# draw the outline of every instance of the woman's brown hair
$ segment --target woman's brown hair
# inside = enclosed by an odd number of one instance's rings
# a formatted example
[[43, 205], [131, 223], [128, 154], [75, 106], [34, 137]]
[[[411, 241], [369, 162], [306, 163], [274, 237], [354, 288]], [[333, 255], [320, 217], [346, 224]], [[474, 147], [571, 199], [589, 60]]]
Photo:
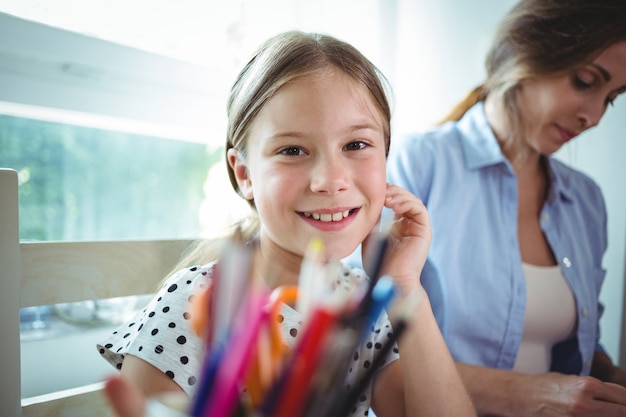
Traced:
[[446, 115], [440, 123], [458, 120], [475, 104], [489, 96], [505, 109], [513, 134], [511, 140], [521, 131], [521, 124], [517, 102], [517, 89], [523, 81], [540, 76], [548, 76], [569, 73], [592, 60], [608, 47], [618, 42], [626, 40], [626, 1], [620, 0], [521, 0], [511, 9], [500, 23], [486, 59], [486, 79], [482, 84], [474, 89]]

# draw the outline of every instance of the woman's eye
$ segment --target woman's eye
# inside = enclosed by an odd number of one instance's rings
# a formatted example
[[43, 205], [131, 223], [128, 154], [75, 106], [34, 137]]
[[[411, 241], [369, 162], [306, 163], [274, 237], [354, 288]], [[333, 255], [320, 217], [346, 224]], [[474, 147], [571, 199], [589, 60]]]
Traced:
[[298, 147], [292, 146], [293, 147], [289, 147], [283, 148], [280, 152], [280, 154], [290, 156], [299, 156], [303, 154], [305, 154], [304, 153], [302, 149]]
[[606, 105], [609, 106], [609, 105], [612, 106], [614, 105], [614, 101], [615, 101], [617, 97], [607, 97], [606, 101]]
[[575, 74], [574, 79], [574, 84], [577, 88], [582, 89], [589, 89], [591, 86], [591, 82], [587, 81], [580, 76]]
[[353, 141], [355, 142], [351, 142], [345, 146], [345, 149], [351, 151], [364, 149], [367, 145], [365, 142], [361, 141]]
[[626, 88], [622, 88], [622, 89], [612, 92], [607, 98], [606, 101], [607, 105], [609, 105], [613, 106], [616, 99], [617, 100], [622, 94], [626, 93]]

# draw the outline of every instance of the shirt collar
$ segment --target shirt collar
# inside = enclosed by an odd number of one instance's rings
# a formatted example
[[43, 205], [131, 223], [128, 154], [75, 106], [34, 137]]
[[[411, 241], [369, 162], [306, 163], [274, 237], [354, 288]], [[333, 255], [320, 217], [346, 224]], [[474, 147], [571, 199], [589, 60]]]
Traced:
[[[467, 111], [457, 125], [464, 139], [461, 142], [466, 164], [469, 169], [478, 169], [500, 163], [510, 164], [503, 154], [495, 136], [487, 120], [483, 102], [479, 102]], [[571, 202], [573, 193], [570, 169], [563, 164], [559, 163], [552, 157], [546, 157], [546, 165], [550, 181], [550, 188], [547, 200], [552, 203], [557, 195]]]
[[547, 198], [548, 203], [553, 203], [558, 196], [563, 200], [569, 201], [573, 200], [574, 189], [572, 170], [564, 164], [560, 163], [553, 157], [545, 157], [546, 167], [550, 181], [550, 186]]
[[477, 169], [506, 161], [494, 134], [487, 120], [483, 103], [479, 102], [469, 109], [458, 123], [458, 127], [462, 134], [465, 140], [461, 141], [461, 145], [463, 149], [466, 164], [469, 169]]

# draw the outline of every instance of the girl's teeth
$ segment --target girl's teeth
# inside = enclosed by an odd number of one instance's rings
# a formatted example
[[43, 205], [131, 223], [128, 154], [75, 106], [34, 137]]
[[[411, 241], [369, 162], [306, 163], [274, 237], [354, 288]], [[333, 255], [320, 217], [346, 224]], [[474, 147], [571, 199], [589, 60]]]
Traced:
[[316, 213], [312, 213], [305, 215], [308, 217], [325, 222], [339, 221], [348, 216], [350, 212], [349, 210], [344, 210], [346, 211], [329, 214], [331, 213], [322, 213], [324, 214]]

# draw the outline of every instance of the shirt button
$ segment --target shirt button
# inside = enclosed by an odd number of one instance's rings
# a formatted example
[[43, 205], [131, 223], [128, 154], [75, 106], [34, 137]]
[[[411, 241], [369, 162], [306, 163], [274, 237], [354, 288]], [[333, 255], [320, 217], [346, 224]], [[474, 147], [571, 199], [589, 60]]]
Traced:
[[546, 222], [549, 221], [549, 216], [546, 212], [546, 214], [543, 214], [541, 217], [542, 222]]
[[587, 369], [591, 367], [591, 362], [590, 360], [586, 360], [584, 363], [584, 367]]
[[570, 268], [571, 266], [571, 261], [568, 259], [570, 258], [564, 257], [562, 261], [563, 264], [566, 268]]
[[588, 313], [588, 311], [586, 307], [584, 307], [581, 309], [581, 313], [582, 317], [587, 317]]

